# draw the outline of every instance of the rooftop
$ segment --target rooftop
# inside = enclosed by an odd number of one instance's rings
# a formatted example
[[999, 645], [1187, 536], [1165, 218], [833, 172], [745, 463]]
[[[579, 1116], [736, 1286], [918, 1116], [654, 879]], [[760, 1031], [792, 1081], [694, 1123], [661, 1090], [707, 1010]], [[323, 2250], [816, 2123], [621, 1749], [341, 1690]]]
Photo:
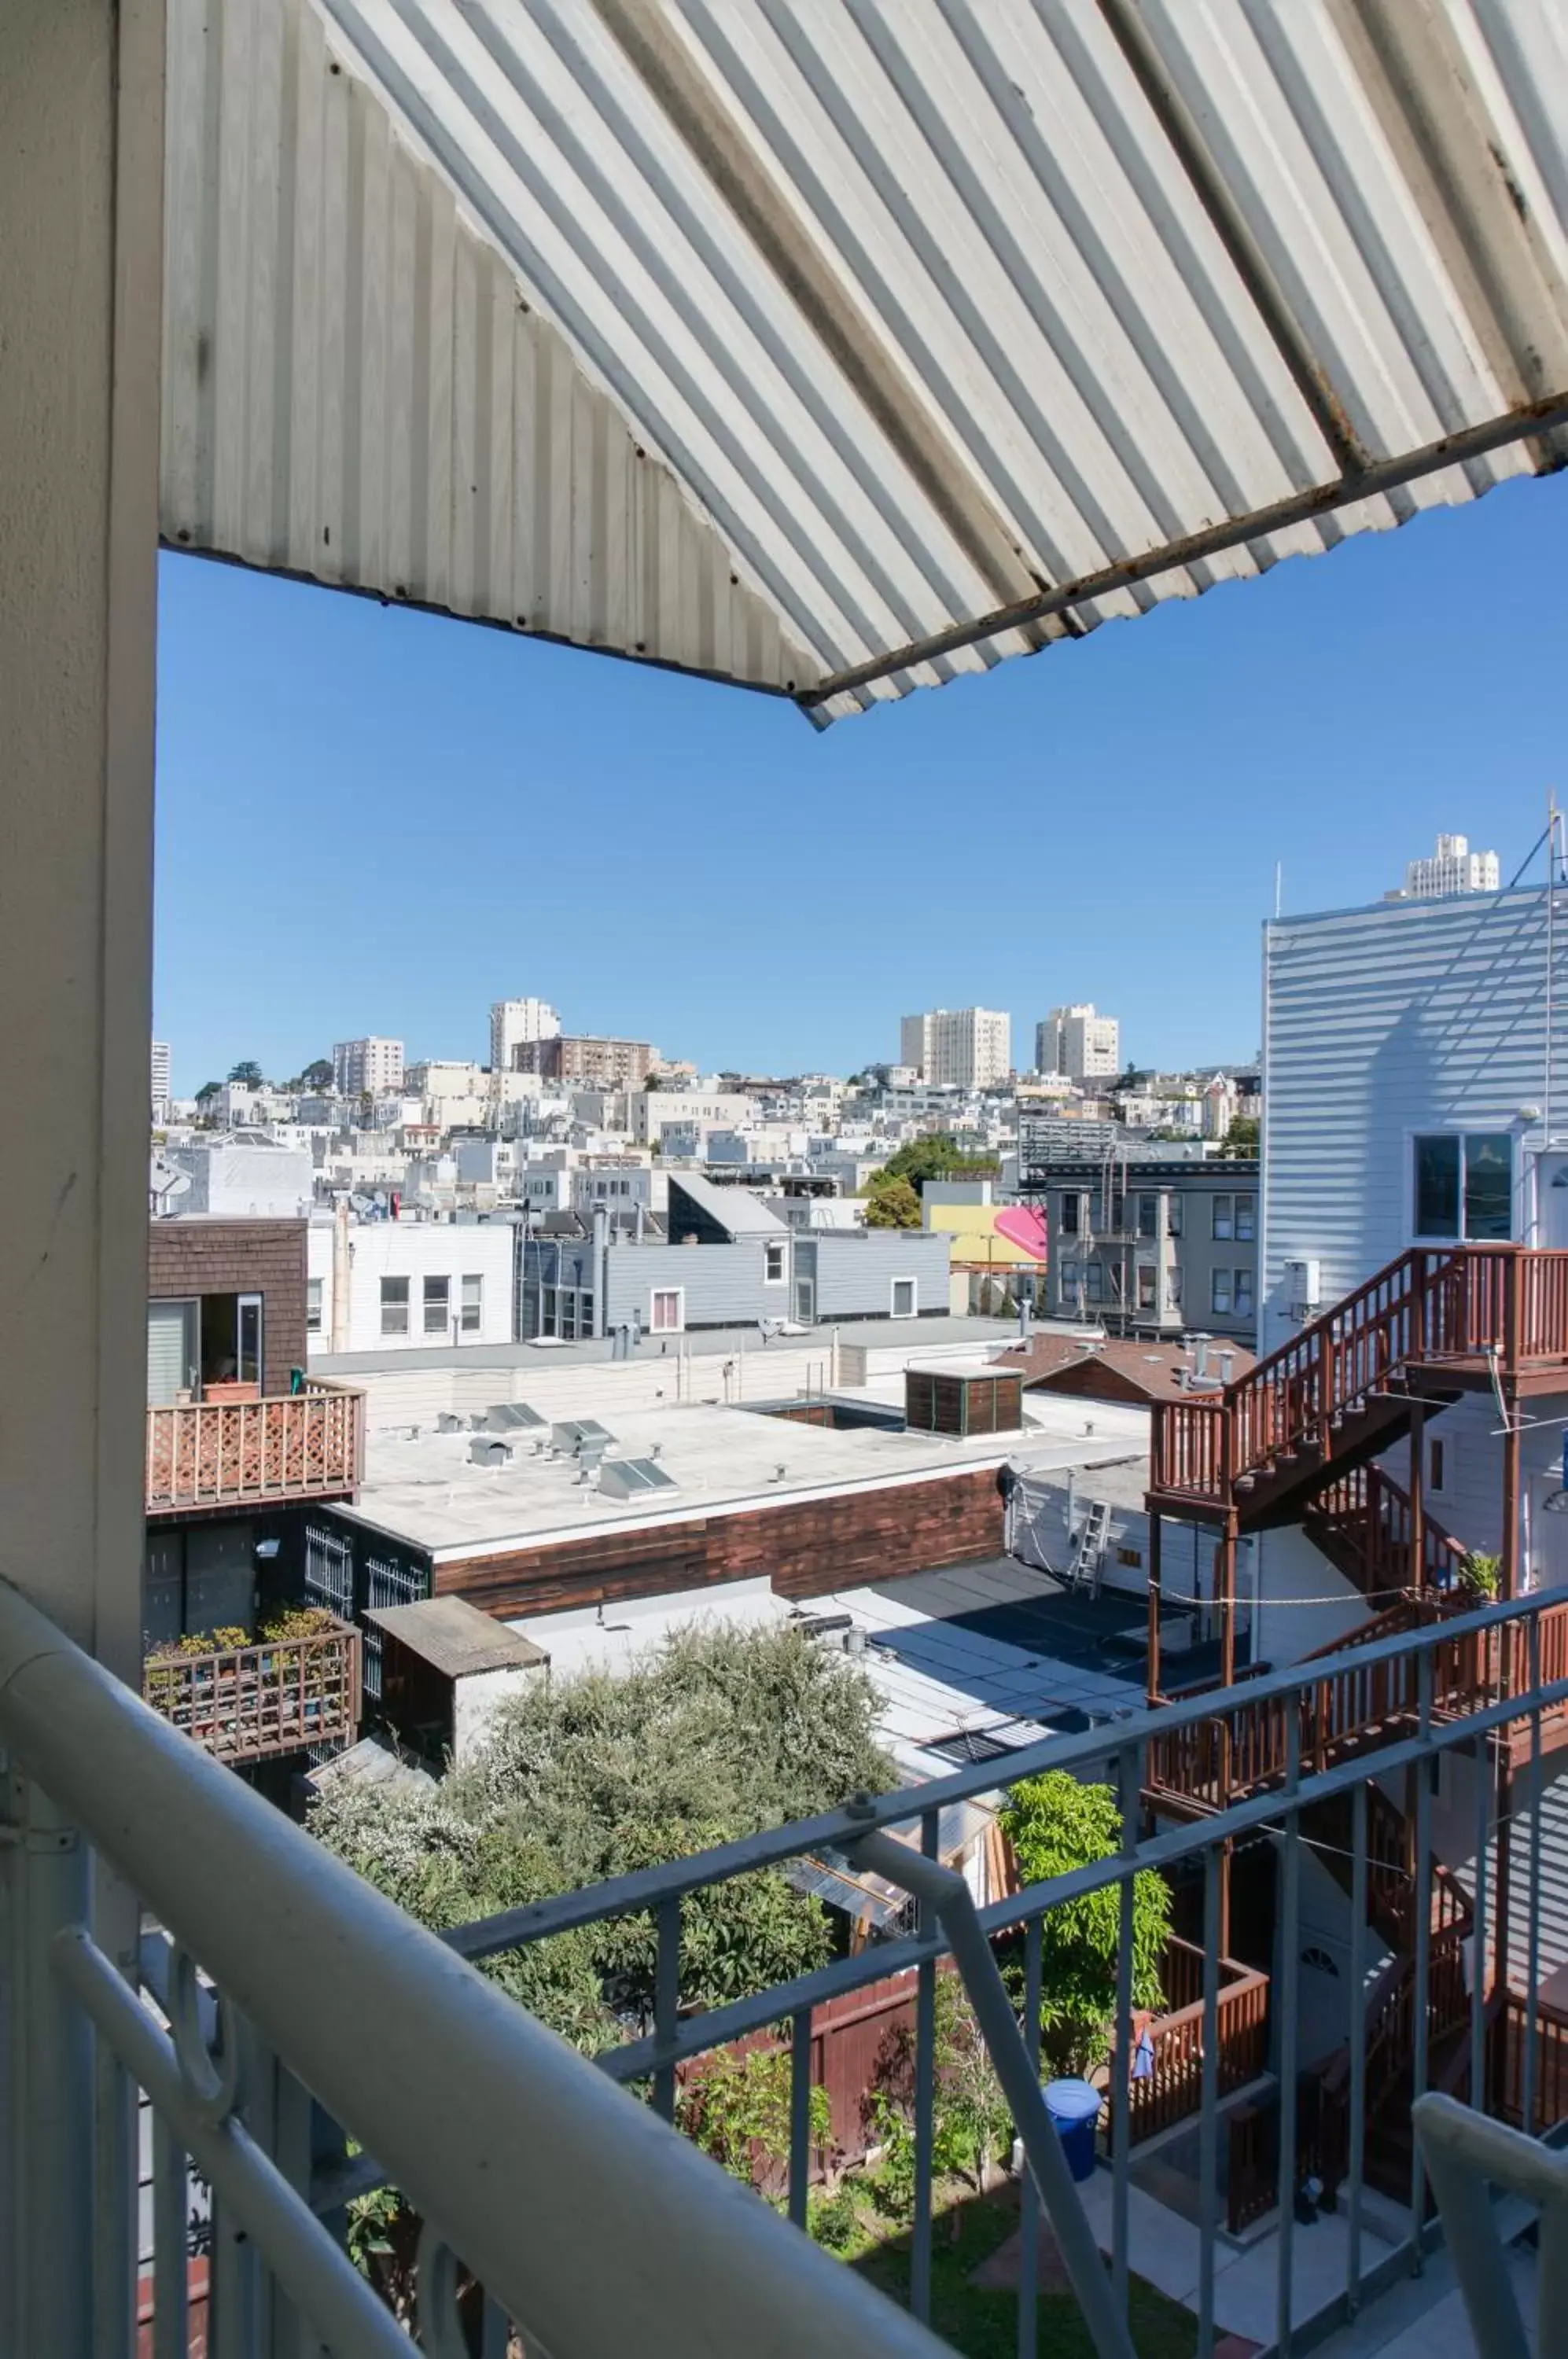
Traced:
[[456, 1595], [447, 1595], [394, 1606], [368, 1608], [365, 1618], [438, 1670], [453, 1679], [474, 1673], [514, 1668], [535, 1668], [548, 1664], [550, 1657], [539, 1646]]
[[[783, 1422], [749, 1408], [706, 1403], [626, 1408], [609, 1417], [613, 1440], [605, 1465], [626, 1458], [653, 1459], [675, 1486], [653, 1505], [647, 1496], [618, 1500], [586, 1481], [577, 1461], [519, 1438], [496, 1463], [474, 1463], [471, 1431], [402, 1428], [371, 1431], [357, 1506], [342, 1511], [428, 1551], [468, 1555], [604, 1527], [660, 1525], [724, 1506], [766, 1506], [805, 1494], [834, 1494], [1011, 1462], [1039, 1469], [1083, 1465], [1127, 1455], [1129, 1431], [1146, 1447], [1140, 1414], [1096, 1403], [1087, 1420], [1079, 1406], [1038, 1397], [1028, 1404], [1024, 1431], [963, 1439], [870, 1428], [842, 1430]], [[849, 1397], [857, 1401], [879, 1398], [882, 1387], [873, 1385]], [[1126, 1433], [1111, 1423], [1118, 1419], [1135, 1421]]]
[[[615, 1339], [607, 1336], [572, 1343], [524, 1341], [513, 1343], [409, 1348], [347, 1353], [310, 1353], [310, 1371], [321, 1375], [347, 1377], [385, 1372], [405, 1375], [415, 1370], [506, 1368], [588, 1364], [614, 1359]], [[973, 1345], [979, 1357], [1017, 1341], [1016, 1326], [995, 1318], [943, 1316], [896, 1322], [885, 1319], [852, 1321], [815, 1326], [805, 1339], [819, 1357], [829, 1353], [835, 1333], [841, 1344], [906, 1350], [913, 1357], [957, 1344]], [[665, 1353], [663, 1340], [645, 1333], [633, 1364], [682, 1353], [697, 1357], [780, 1348], [764, 1345], [757, 1325], [690, 1332], [671, 1340], [673, 1349]]]
[[[1030, 1391], [1051, 1390], [1081, 1397], [1090, 1383], [1108, 1381], [1116, 1393], [1131, 1400], [1161, 1398], [1188, 1388], [1182, 1379], [1192, 1372], [1196, 1357], [1192, 1344], [1109, 1338], [1090, 1342], [1077, 1336], [1055, 1332], [1033, 1335], [1026, 1351], [1015, 1346], [1002, 1364], [1020, 1369]], [[1217, 1375], [1222, 1357], [1231, 1363], [1231, 1374], [1240, 1376], [1255, 1364], [1256, 1355], [1242, 1345], [1209, 1340], [1208, 1366]]]

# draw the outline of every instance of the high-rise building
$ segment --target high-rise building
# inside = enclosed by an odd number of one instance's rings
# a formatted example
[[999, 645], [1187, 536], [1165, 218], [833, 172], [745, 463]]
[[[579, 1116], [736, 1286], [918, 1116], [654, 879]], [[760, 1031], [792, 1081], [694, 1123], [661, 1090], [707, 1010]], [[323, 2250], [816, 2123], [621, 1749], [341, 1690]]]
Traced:
[[343, 1096], [380, 1095], [400, 1092], [404, 1079], [404, 1042], [399, 1039], [368, 1037], [333, 1044], [332, 1058], [335, 1088]]
[[1004, 1081], [1011, 1069], [1010, 1018], [1007, 1013], [973, 1007], [953, 1011], [937, 1009], [900, 1019], [900, 1064], [913, 1067], [929, 1085], [982, 1089]]
[[1441, 834], [1437, 837], [1435, 855], [1414, 860], [1407, 864], [1405, 896], [1417, 898], [1446, 897], [1463, 894], [1498, 891], [1500, 884], [1499, 858], [1496, 852], [1472, 852], [1465, 835]]
[[558, 1037], [561, 1031], [561, 1016], [551, 1005], [533, 996], [495, 1002], [490, 1008], [490, 1066], [496, 1071], [513, 1070], [513, 1050], [522, 1043]]
[[517, 1044], [513, 1052], [513, 1067], [521, 1071], [537, 1073], [547, 1080], [590, 1088], [642, 1090], [651, 1070], [653, 1051], [648, 1042], [593, 1036], [569, 1036], [559, 1033]]
[[150, 1071], [150, 1093], [152, 1118], [156, 1122], [167, 1121], [171, 1094], [171, 1063], [169, 1044], [154, 1040], [151, 1044]]
[[1119, 1018], [1099, 1015], [1092, 1002], [1054, 1007], [1036, 1028], [1036, 1067], [1039, 1071], [1061, 1073], [1076, 1082], [1114, 1077], [1121, 1071]]

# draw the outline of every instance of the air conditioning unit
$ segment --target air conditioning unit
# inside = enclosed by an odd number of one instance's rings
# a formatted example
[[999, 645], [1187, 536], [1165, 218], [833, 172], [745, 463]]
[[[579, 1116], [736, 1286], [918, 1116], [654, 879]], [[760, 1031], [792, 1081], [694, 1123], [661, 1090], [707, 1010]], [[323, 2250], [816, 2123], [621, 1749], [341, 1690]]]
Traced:
[[1289, 1315], [1296, 1320], [1308, 1320], [1316, 1314], [1322, 1300], [1321, 1262], [1314, 1258], [1287, 1260], [1283, 1266], [1285, 1299]]

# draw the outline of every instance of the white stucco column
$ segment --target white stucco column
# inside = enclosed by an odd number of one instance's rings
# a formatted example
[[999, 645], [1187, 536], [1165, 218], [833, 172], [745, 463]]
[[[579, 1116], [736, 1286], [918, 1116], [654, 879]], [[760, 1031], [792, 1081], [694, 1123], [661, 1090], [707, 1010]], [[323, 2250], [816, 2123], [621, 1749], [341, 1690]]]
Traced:
[[144, 1451], [146, 1227], [152, 909], [152, 823], [161, 258], [163, 8], [151, 0], [5, 0], [0, 8], [0, 989], [7, 1102], [18, 1123], [0, 1221], [0, 1571], [124, 1677], [137, 1671]]

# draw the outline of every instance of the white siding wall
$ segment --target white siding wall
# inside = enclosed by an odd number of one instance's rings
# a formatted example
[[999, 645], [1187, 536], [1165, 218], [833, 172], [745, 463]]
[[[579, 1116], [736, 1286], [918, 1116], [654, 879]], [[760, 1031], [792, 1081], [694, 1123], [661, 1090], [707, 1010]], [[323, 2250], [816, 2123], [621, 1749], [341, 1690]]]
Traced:
[[[1500, 1421], [1496, 1401], [1489, 1393], [1471, 1393], [1427, 1420], [1426, 1498], [1432, 1516], [1467, 1549], [1495, 1554], [1502, 1548], [1502, 1454]], [[1526, 1557], [1535, 1586], [1568, 1584], [1568, 1514], [1545, 1513], [1543, 1504], [1562, 1488], [1563, 1436], [1568, 1428], [1568, 1395], [1534, 1396], [1521, 1404], [1526, 1424], [1520, 1449]], [[1397, 1483], [1409, 1487], [1409, 1445], [1401, 1444], [1387, 1454], [1383, 1462]], [[1442, 1444], [1442, 1488], [1431, 1484], [1433, 1442]]]
[[[479, 1332], [460, 1338], [466, 1347], [510, 1343], [513, 1335], [513, 1230], [509, 1224], [386, 1222], [357, 1223], [352, 1230], [349, 1323], [346, 1349], [350, 1352], [436, 1349], [452, 1344], [451, 1323], [461, 1309], [463, 1276], [478, 1275], [484, 1278]], [[329, 1350], [332, 1331], [332, 1230], [330, 1223], [317, 1222], [308, 1232], [308, 1273], [321, 1285], [321, 1330], [310, 1340], [318, 1353]], [[397, 1336], [382, 1332], [380, 1283], [383, 1277], [409, 1278], [408, 1333]], [[449, 1278], [449, 1330], [439, 1337], [423, 1332], [422, 1278], [442, 1275]]]
[[495, 1716], [503, 1706], [524, 1691], [525, 1682], [545, 1676], [543, 1668], [514, 1665], [460, 1677], [453, 1684], [453, 1762], [462, 1767], [487, 1740]]
[[[1546, 888], [1540, 888], [1436, 902], [1400, 903], [1271, 923], [1265, 935], [1265, 1165], [1261, 1245], [1262, 1348], [1270, 1350], [1293, 1332], [1282, 1301], [1282, 1265], [1287, 1258], [1320, 1258], [1325, 1308], [1393, 1258], [1410, 1243], [1409, 1140], [1414, 1131], [1464, 1127], [1514, 1131], [1518, 1180], [1541, 1132], [1521, 1119], [1521, 1108], [1552, 1103], [1554, 1131], [1568, 1132], [1568, 1043], [1559, 1014], [1550, 1094], [1546, 1089]], [[1558, 1010], [1568, 1005], [1568, 897], [1559, 894], [1554, 961]], [[1516, 1234], [1528, 1237], [1529, 1204], [1516, 1205]]]

